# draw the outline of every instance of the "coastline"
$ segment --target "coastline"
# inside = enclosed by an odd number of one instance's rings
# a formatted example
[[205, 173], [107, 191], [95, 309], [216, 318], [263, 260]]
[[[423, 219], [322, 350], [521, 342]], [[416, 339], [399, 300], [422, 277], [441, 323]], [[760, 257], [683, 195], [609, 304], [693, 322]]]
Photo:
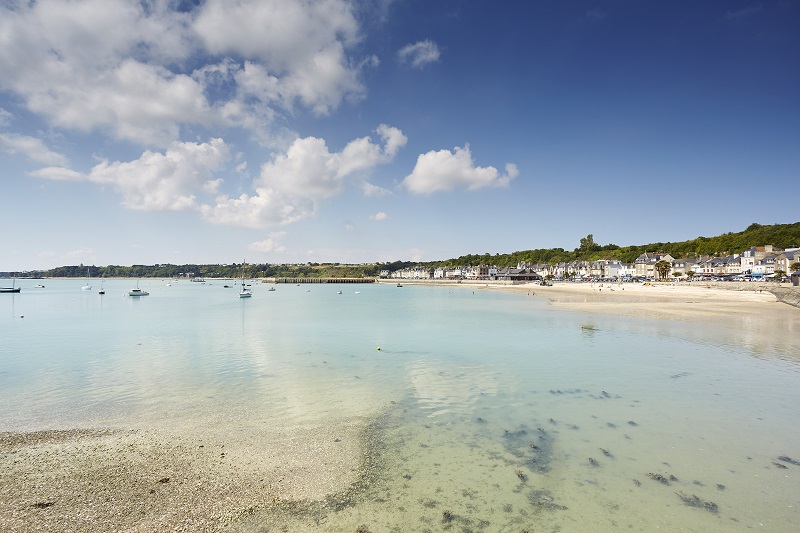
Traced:
[[[542, 286], [535, 282], [515, 284], [504, 282], [400, 280], [403, 285], [443, 286], [473, 290], [503, 291], [547, 300], [553, 309], [598, 315], [617, 316], [654, 321], [680, 322], [717, 329], [730, 338], [761, 352], [771, 347], [793, 353], [797, 351], [795, 339], [800, 337], [800, 288], [785, 284], [737, 283], [733, 282], [653, 283], [647, 285], [636, 283], [555, 282], [552, 286]], [[380, 281], [395, 284], [398, 280]], [[800, 353], [793, 358], [800, 361]]]
[[[784, 316], [800, 318], [800, 288], [785, 284], [766, 285], [758, 283], [737, 283], [733, 282], [715, 283], [698, 282], [692, 283], [654, 283], [645, 285], [640, 283], [556, 282], [550, 286], [543, 286], [536, 282], [512, 284], [505, 282], [461, 281], [432, 281], [400, 280], [401, 284], [458, 287], [474, 290], [497, 290], [538, 297], [547, 299], [554, 307], [569, 308], [583, 312], [672, 320], [713, 323], [717, 325], [730, 326], [733, 315], [745, 312], [762, 314], [766, 313], [771, 317], [781, 321]], [[388, 282], [381, 279], [380, 283], [397, 283], [397, 279]]]

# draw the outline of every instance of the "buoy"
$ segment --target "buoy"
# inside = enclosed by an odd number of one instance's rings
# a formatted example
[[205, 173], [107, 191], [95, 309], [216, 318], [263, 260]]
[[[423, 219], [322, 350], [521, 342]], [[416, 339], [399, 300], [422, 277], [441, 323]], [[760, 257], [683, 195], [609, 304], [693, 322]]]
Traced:
[[381, 349], [379, 345], [377, 348], [377, 351], [381, 351]]

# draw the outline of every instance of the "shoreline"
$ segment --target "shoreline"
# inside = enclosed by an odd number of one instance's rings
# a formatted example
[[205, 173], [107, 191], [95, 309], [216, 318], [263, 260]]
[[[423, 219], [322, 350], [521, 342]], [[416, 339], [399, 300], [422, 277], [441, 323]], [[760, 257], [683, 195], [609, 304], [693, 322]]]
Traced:
[[770, 347], [792, 351], [796, 345], [793, 339], [800, 338], [800, 288], [785, 284], [772, 286], [756, 282], [726, 282], [658, 283], [646, 285], [636, 283], [556, 282], [551, 286], [542, 286], [535, 282], [513, 284], [506, 282], [406, 281], [401, 283], [410, 286], [417, 285], [458, 287], [471, 290], [501, 291], [548, 300], [552, 309], [597, 315], [614, 316], [656, 321], [680, 322], [718, 329], [741, 343], [760, 350]]

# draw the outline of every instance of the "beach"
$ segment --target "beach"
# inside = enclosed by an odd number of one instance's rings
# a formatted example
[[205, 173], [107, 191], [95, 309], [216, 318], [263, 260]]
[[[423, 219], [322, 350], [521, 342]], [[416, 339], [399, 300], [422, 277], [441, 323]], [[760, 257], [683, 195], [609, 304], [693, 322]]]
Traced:
[[256, 509], [270, 511], [279, 522], [282, 515], [316, 514], [342, 498], [348, 498], [368, 470], [363, 421], [338, 421], [288, 433], [247, 432], [247, 436], [211, 436], [202, 440], [181, 435], [134, 430], [102, 429], [40, 431], [23, 433], [0, 433], [0, 531], [213, 531], [222, 529]]
[[[743, 324], [743, 317], [792, 325], [800, 316], [800, 309], [779, 301], [770, 287], [752, 283], [723, 283], [709, 284], [701, 282], [693, 283], [581, 283], [556, 283], [551, 286], [532, 284], [505, 286], [500, 289], [547, 298], [555, 307], [572, 309], [585, 312], [668, 320], [682, 320], [738, 328]], [[783, 290], [800, 294], [798, 287], [793, 290], [784, 285]]]
[[[273, 528], [306, 516], [312, 530], [315, 518], [347, 504], [368, 483], [373, 467], [371, 445], [374, 419], [361, 417], [312, 421], [291, 430], [247, 427], [243, 420], [239, 431], [223, 433], [212, 428], [201, 434], [136, 428], [99, 428], [0, 433], [0, 531], [94, 531], [154, 531], [158, 530], [213, 531], [239, 527], [253, 511], [274, 516]], [[553, 310], [640, 318], [658, 321], [683, 321], [729, 330], [734, 342], [762, 345], [794, 342], [800, 332], [800, 308], [782, 302], [772, 292], [757, 284], [715, 286], [703, 283], [649, 284], [569, 283], [508, 285], [464, 282], [445, 285], [466, 289], [510, 291], [527, 297], [548, 299]], [[783, 287], [791, 298], [799, 289]]]

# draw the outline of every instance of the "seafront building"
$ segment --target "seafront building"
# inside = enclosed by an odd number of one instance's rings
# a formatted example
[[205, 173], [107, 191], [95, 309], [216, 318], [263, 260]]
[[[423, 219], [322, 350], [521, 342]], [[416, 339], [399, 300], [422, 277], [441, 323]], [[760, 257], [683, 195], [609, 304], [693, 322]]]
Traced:
[[657, 279], [659, 275], [655, 265], [661, 261], [667, 261], [671, 265], [666, 279], [706, 278], [710, 277], [748, 279], [761, 278], [770, 279], [776, 277], [776, 273], [791, 273], [791, 265], [800, 261], [800, 248], [780, 249], [770, 245], [751, 247], [742, 253], [719, 257], [704, 257], [677, 259], [666, 253], [648, 252], [641, 255], [632, 263], [626, 263], [616, 260], [576, 261], [551, 264], [536, 264], [521, 262], [515, 267], [500, 267], [490, 265], [431, 267], [416, 266], [390, 272], [386, 270], [381, 272], [381, 277], [411, 280], [484, 280], [520, 282], [553, 278], [560, 279]]

